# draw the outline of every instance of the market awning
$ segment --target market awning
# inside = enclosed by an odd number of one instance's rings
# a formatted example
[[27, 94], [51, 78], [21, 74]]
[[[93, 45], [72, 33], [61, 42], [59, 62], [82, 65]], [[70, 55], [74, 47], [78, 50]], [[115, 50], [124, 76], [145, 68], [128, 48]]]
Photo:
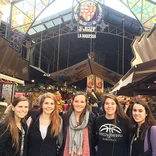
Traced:
[[2, 74], [0, 74], [0, 79], [6, 80], [11, 82], [20, 84], [24, 85], [24, 81], [19, 79], [15, 78]]
[[85, 60], [79, 63], [65, 69], [58, 71], [59, 72], [50, 73], [50, 78], [56, 81], [65, 81], [69, 84], [79, 81], [83, 79], [92, 74], [101, 78], [108, 83], [113, 85], [118, 81], [120, 80], [121, 76], [121, 75], [100, 65], [92, 60], [88, 59]]
[[[113, 87], [112, 92], [117, 92], [119, 96], [119, 94], [126, 95], [140, 94], [149, 95], [147, 94], [153, 95], [156, 90], [156, 86], [154, 81], [156, 80], [155, 78], [156, 72], [156, 59], [151, 61], [150, 61], [139, 64], [131, 68], [121, 79], [117, 84]], [[151, 81], [148, 81], [149, 80]]]

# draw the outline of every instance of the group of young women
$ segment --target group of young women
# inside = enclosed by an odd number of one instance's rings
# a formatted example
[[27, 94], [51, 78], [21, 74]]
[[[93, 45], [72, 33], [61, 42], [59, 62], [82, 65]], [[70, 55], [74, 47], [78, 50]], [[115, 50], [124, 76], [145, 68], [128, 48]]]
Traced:
[[25, 117], [28, 112], [29, 104], [28, 99], [24, 97], [20, 97], [14, 100], [12, 107], [0, 123], [0, 156], [156, 156], [156, 124], [148, 105], [143, 101], [136, 99], [131, 106], [130, 116], [128, 118], [118, 101], [116, 96], [107, 94], [103, 96], [102, 103], [104, 114], [96, 118], [94, 114], [90, 110], [89, 104], [87, 102], [87, 97], [85, 92], [78, 92], [74, 95], [72, 103], [69, 107], [67, 112], [60, 117], [57, 106], [57, 101], [54, 94], [50, 93], [43, 94], [40, 103], [40, 108], [38, 112], [31, 116], [30, 121], [26, 123]]

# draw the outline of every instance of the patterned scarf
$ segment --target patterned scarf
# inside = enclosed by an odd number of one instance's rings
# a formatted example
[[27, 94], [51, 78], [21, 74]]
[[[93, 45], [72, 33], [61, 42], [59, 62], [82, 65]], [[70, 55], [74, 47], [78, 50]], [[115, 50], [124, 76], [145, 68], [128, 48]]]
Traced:
[[80, 156], [82, 155], [82, 146], [83, 142], [84, 128], [87, 126], [89, 117], [89, 111], [87, 111], [84, 117], [82, 124], [77, 126], [76, 120], [74, 112], [73, 111], [69, 119], [69, 154], [72, 156], [75, 154], [76, 154]]

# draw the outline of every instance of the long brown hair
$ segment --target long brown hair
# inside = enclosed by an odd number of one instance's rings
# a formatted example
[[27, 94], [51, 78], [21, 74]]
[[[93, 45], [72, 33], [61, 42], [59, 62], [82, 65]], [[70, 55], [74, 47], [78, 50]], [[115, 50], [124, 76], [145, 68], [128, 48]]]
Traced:
[[79, 125], [81, 125], [85, 115], [87, 111], [90, 111], [90, 108], [87, 102], [87, 94], [85, 92], [79, 91], [77, 92], [76, 92], [72, 99], [71, 105], [69, 106], [67, 114], [67, 124], [69, 124], [69, 119], [73, 111], [74, 111], [73, 102], [76, 96], [81, 95], [83, 95], [85, 97], [86, 105], [80, 116], [79, 123]]
[[147, 115], [145, 119], [145, 122], [141, 125], [143, 126], [141, 132], [141, 139], [144, 139], [146, 131], [150, 126], [155, 125], [156, 125], [156, 121], [153, 116], [149, 106], [147, 103], [139, 98], [138, 98], [134, 100], [133, 99], [133, 104], [131, 105], [130, 114], [130, 129], [133, 133], [137, 126], [137, 124], [134, 119], [132, 115], [133, 108], [134, 104], [138, 104], [144, 107]]
[[[8, 122], [7, 128], [6, 131], [9, 129], [11, 134], [12, 142], [12, 148], [13, 146], [16, 150], [15, 149], [16, 153], [17, 153], [19, 149], [19, 133], [18, 128], [16, 124], [14, 111], [11, 109], [6, 113], [6, 114], [3, 121], [1, 121], [5, 123]], [[21, 96], [17, 98], [13, 101], [12, 106], [16, 107], [16, 105], [20, 102], [24, 101], [28, 101], [28, 103], [29, 103], [28, 99], [26, 97], [22, 96]]]
[[107, 99], [108, 98], [109, 98], [115, 101], [116, 105], [117, 105], [115, 115], [114, 121], [114, 125], [116, 125], [117, 121], [117, 117], [119, 116], [124, 119], [128, 119], [128, 117], [124, 112], [121, 106], [121, 105], [118, 100], [116, 96], [112, 94], [105, 94], [104, 96], [103, 94], [101, 100], [103, 105], [102, 105], [104, 113], [106, 113], [104, 109], [105, 102]]
[[[54, 101], [55, 105], [54, 111], [51, 113], [50, 118], [52, 124], [51, 131], [51, 135], [58, 136], [60, 130], [61, 120], [61, 116], [60, 118], [57, 105], [57, 101], [55, 95], [51, 93], [46, 93], [44, 94], [43, 94], [40, 101], [40, 104], [42, 107], [42, 103], [43, 105], [45, 99], [48, 98], [50, 98]], [[40, 110], [40, 114], [42, 114], [43, 110], [41, 106]]]

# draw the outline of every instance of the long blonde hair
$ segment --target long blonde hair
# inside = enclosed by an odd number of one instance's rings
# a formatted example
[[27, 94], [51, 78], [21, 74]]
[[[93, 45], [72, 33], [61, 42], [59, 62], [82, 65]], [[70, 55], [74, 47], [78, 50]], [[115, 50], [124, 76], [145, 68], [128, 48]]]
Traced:
[[[42, 104], [43, 104], [45, 99], [48, 98], [52, 98], [50, 99], [54, 100], [55, 106], [54, 111], [51, 113], [50, 118], [52, 124], [51, 131], [51, 135], [58, 136], [60, 130], [61, 120], [61, 116], [60, 118], [57, 105], [57, 101], [55, 95], [51, 93], [46, 93], [42, 95], [40, 102], [40, 106], [42, 106]], [[40, 109], [40, 114], [42, 114], [43, 110], [42, 111], [42, 107]]]
[[[15, 149], [16, 154], [17, 153], [19, 149], [19, 133], [18, 128], [16, 124], [14, 111], [11, 109], [9, 109], [8, 112], [7, 111], [3, 121], [1, 121], [5, 123], [4, 124], [8, 122], [7, 128], [6, 130], [2, 135], [9, 129], [10, 133], [11, 133], [12, 143], [12, 147], [16, 148]], [[19, 102], [24, 101], [28, 101], [28, 99], [26, 97], [22, 96], [21, 96], [17, 98], [13, 101], [12, 106], [13, 106], [15, 107]]]

